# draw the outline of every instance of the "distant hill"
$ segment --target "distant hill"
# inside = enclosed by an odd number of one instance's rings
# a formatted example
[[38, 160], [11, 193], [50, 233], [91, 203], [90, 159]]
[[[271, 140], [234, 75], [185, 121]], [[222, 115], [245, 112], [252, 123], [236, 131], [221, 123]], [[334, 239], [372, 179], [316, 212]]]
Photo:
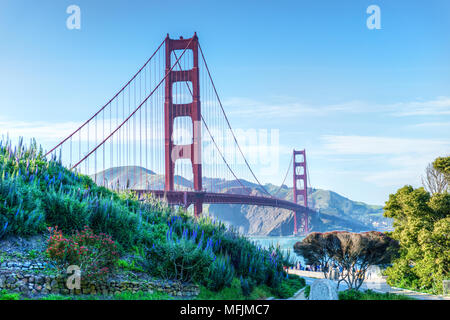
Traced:
[[[319, 189], [312, 189], [307, 197], [310, 210], [309, 230], [322, 232], [334, 230], [346, 230], [356, 232], [372, 230], [386, 231], [392, 229], [391, 220], [383, 217], [382, 206], [370, 205], [348, 199], [332, 191]], [[288, 235], [292, 234], [294, 227], [293, 213], [289, 210], [267, 207], [231, 204], [213, 204], [205, 206], [204, 211], [208, 211], [210, 215], [236, 227], [242, 232], [249, 235]], [[120, 179], [120, 187], [127, 187], [137, 189], [153, 188], [158, 189], [164, 188], [164, 176], [147, 169], [137, 166], [111, 168], [91, 176], [99, 185], [117, 186]], [[209, 189], [212, 185], [217, 192], [236, 193], [245, 193], [239, 181], [228, 181], [221, 179], [214, 179], [203, 176], [203, 186]], [[175, 187], [179, 190], [192, 189], [192, 182], [179, 176], [175, 176]], [[293, 189], [283, 185], [277, 197], [289, 200], [293, 198]], [[264, 193], [259, 186], [244, 180], [240, 181], [256, 195]], [[265, 187], [270, 193], [275, 193], [280, 187], [268, 183]]]

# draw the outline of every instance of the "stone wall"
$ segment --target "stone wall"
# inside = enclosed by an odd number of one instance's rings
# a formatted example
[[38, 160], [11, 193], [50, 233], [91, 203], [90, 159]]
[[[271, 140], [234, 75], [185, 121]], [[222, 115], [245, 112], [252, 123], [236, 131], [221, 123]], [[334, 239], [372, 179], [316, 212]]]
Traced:
[[[19, 292], [28, 297], [39, 296], [49, 294], [77, 295], [83, 294], [111, 295], [126, 292], [135, 293], [139, 291], [148, 292], [161, 291], [173, 296], [188, 297], [192, 297], [199, 294], [199, 286], [192, 284], [187, 284], [175, 281], [151, 280], [140, 281], [118, 280], [111, 280], [95, 283], [81, 282], [81, 289], [77, 289], [69, 290], [66, 286], [66, 277], [51, 275], [46, 275], [38, 271], [30, 272], [15, 268], [5, 267], [7, 268], [0, 268], [0, 289], [6, 289], [13, 292]], [[32, 270], [39, 270], [33, 268]]]
[[18, 261], [7, 261], [9, 262], [4, 262], [0, 263], [0, 270], [5, 269], [11, 270], [32, 271], [39, 270], [43, 270], [47, 267], [47, 263], [43, 261], [28, 261], [24, 262]]

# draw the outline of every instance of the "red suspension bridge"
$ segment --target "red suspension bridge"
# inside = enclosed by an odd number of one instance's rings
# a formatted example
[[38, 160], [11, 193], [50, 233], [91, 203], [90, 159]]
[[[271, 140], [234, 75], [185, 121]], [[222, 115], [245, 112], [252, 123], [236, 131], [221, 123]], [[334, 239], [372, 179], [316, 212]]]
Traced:
[[[293, 165], [294, 188], [293, 201], [277, 198], [282, 187], [272, 194], [260, 183], [242, 149], [227, 117], [196, 34], [191, 39], [170, 39], [168, 35], [137, 73], [105, 104], [91, 117], [46, 154], [55, 156], [59, 155], [64, 164], [81, 173], [90, 175], [96, 183], [117, 190], [130, 189], [140, 194], [150, 194], [167, 200], [169, 204], [187, 207], [193, 204], [195, 216], [201, 215], [203, 204], [242, 204], [274, 207], [294, 211], [294, 234], [299, 230], [308, 233], [307, 182], [306, 151], [294, 151], [285, 179]], [[258, 190], [251, 190], [249, 181], [255, 181]]]

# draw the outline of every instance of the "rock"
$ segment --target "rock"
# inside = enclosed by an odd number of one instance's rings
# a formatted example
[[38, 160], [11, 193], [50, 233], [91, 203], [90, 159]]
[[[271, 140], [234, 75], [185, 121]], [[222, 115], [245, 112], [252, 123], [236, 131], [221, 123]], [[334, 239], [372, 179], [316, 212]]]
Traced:
[[309, 300], [338, 300], [338, 294], [337, 287], [336, 283], [330, 280], [326, 279], [320, 279], [315, 281], [314, 281], [311, 287], [309, 298]]
[[20, 292], [24, 294], [28, 294], [29, 292], [29, 288], [25, 285], [21, 285], [20, 288]]
[[12, 275], [8, 277], [6, 281], [8, 284], [12, 284], [16, 282], [16, 280], [15, 276]]

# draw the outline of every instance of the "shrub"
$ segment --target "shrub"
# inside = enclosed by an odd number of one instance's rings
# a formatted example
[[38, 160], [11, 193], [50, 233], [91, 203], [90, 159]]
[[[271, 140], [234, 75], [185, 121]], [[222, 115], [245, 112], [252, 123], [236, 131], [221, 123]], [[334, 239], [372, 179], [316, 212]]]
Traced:
[[218, 291], [224, 288], [230, 286], [234, 277], [235, 271], [234, 273], [234, 268], [231, 264], [228, 256], [224, 257], [220, 256], [210, 265], [208, 274], [205, 280], [205, 283], [208, 288], [214, 291]]
[[137, 260], [133, 260], [130, 262], [128, 261], [123, 259], [119, 259], [117, 262], [117, 267], [118, 267], [125, 270], [142, 272], [144, 271], [142, 267], [135, 261]]
[[166, 279], [172, 279], [187, 282], [199, 282], [203, 281], [205, 274], [208, 274], [208, 269], [214, 259], [214, 255], [210, 248], [202, 248], [202, 242], [197, 243], [193, 240], [184, 238], [180, 239], [173, 239], [169, 237], [165, 243], [156, 244], [147, 251], [146, 262], [144, 266], [147, 271], [155, 275], [160, 276]]
[[241, 286], [243, 295], [247, 297], [251, 294], [255, 286], [255, 281], [250, 278], [243, 278], [241, 275], [240, 280]]
[[89, 213], [87, 209], [87, 203], [79, 200], [73, 192], [69, 191], [70, 192], [50, 190], [42, 197], [42, 207], [45, 213], [47, 223], [52, 226], [57, 226], [64, 232], [70, 233], [76, 230], [81, 230], [88, 222], [88, 217]]
[[49, 257], [56, 262], [57, 266], [60, 271], [65, 270], [68, 266], [73, 265], [79, 266], [82, 272], [82, 279], [96, 280], [105, 276], [117, 262], [118, 256], [116, 245], [109, 235], [103, 234], [95, 235], [92, 230], [87, 227], [70, 237], [64, 237], [61, 231], [56, 228], [49, 228], [50, 233], [50, 237], [48, 241], [48, 247], [46, 251]]
[[280, 285], [273, 289], [273, 293], [278, 297], [284, 299], [286, 299], [292, 297], [295, 293], [306, 285], [306, 283], [304, 279], [298, 276], [294, 275], [289, 275], [289, 277], [283, 280]]
[[131, 249], [136, 242], [136, 240], [140, 234], [138, 229], [139, 225], [138, 217], [124, 206], [109, 199], [101, 198], [95, 198], [90, 202], [89, 209], [90, 214], [89, 223], [92, 229], [96, 232], [106, 233], [112, 235], [120, 244], [122, 248]]
[[28, 236], [37, 234], [45, 230], [45, 221], [44, 217], [38, 208], [39, 202], [33, 201], [32, 194], [29, 187], [21, 185], [18, 181], [12, 180], [9, 178], [0, 178], [0, 239], [10, 234], [21, 236]]

